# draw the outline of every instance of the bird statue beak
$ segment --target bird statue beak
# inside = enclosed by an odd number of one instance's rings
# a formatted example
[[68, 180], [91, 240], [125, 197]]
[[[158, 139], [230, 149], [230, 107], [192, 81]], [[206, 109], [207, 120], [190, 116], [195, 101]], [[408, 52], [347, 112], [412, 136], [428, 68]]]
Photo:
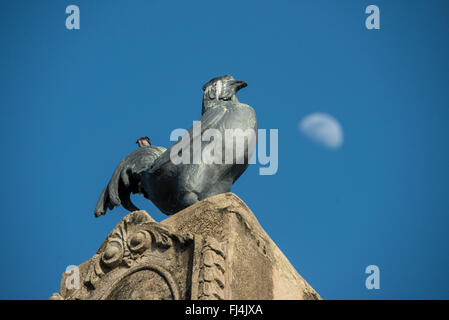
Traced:
[[232, 86], [235, 88], [235, 92], [236, 92], [245, 87], [247, 87], [247, 83], [243, 81], [239, 80], [235, 80], [232, 82]]

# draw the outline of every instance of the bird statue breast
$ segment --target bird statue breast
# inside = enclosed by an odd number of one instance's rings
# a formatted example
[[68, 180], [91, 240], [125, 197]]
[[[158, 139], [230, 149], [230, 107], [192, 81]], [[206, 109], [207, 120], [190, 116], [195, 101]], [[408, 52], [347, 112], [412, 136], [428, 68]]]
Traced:
[[[130, 211], [139, 210], [132, 203], [130, 199], [130, 193], [140, 193], [150, 200], [164, 213], [168, 215], [173, 214], [203, 199], [222, 193], [229, 192], [233, 184], [243, 173], [247, 168], [256, 144], [257, 136], [257, 121], [254, 109], [248, 105], [239, 102], [235, 94], [247, 85], [244, 81], [236, 80], [230, 74], [211, 79], [203, 87], [202, 117], [186, 132], [184, 136], [167, 149], [151, 145], [147, 137], [138, 139], [139, 148], [131, 153], [120, 162], [113, 174], [108, 184], [100, 196], [95, 211], [95, 217], [105, 214], [107, 210], [121, 205]], [[181, 157], [183, 161], [178, 161]]]

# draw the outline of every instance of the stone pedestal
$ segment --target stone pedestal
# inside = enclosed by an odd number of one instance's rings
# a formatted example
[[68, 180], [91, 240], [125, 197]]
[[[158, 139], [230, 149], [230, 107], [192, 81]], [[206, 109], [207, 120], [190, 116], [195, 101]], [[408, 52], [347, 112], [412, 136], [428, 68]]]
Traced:
[[145, 211], [136, 211], [126, 215], [107, 238], [93, 257], [69, 272], [63, 274], [60, 292], [53, 295], [50, 299], [189, 299], [193, 300], [224, 299], [322, 299], [296, 271], [279, 249], [262, 228], [253, 214], [241, 199], [229, 192], [206, 199], [168, 218], [160, 223], [155, 222]]

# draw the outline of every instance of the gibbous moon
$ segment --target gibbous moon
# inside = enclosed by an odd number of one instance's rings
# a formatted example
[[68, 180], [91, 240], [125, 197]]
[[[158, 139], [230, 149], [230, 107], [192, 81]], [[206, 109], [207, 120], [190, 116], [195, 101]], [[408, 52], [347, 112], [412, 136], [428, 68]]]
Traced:
[[335, 118], [328, 114], [322, 113], [313, 113], [308, 115], [301, 120], [299, 124], [299, 128], [302, 133], [312, 140], [327, 148], [332, 149], [336, 149], [340, 148], [343, 143], [343, 132], [342, 128], [340, 124]]

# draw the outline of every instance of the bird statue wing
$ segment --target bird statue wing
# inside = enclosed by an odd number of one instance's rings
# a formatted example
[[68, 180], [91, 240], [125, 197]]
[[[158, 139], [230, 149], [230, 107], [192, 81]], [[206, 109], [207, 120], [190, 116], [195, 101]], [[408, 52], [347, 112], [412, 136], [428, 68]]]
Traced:
[[116, 168], [108, 184], [104, 189], [100, 196], [95, 209], [95, 216], [98, 217], [105, 214], [107, 209], [111, 210], [115, 207], [121, 205], [130, 211], [140, 210], [130, 201], [130, 193], [143, 193], [140, 180], [142, 172], [149, 169], [154, 162], [166, 149], [162, 147], [152, 146], [153, 145], [139, 148], [133, 151], [120, 162]]
[[[184, 134], [189, 134], [189, 144], [192, 145], [193, 139], [202, 138], [198, 136], [203, 134], [205, 130], [212, 128], [217, 128], [219, 124], [223, 117], [228, 111], [227, 107], [219, 107], [213, 108], [204, 113], [200, 119], [201, 127], [201, 131], [196, 133], [195, 137], [193, 134], [193, 126]], [[149, 172], [152, 173], [156, 171], [165, 164], [170, 161], [170, 153], [172, 149], [176, 146], [181, 143], [186, 143], [186, 141], [182, 141], [185, 139], [180, 139], [167, 149], [160, 157], [156, 159], [151, 167]]]

